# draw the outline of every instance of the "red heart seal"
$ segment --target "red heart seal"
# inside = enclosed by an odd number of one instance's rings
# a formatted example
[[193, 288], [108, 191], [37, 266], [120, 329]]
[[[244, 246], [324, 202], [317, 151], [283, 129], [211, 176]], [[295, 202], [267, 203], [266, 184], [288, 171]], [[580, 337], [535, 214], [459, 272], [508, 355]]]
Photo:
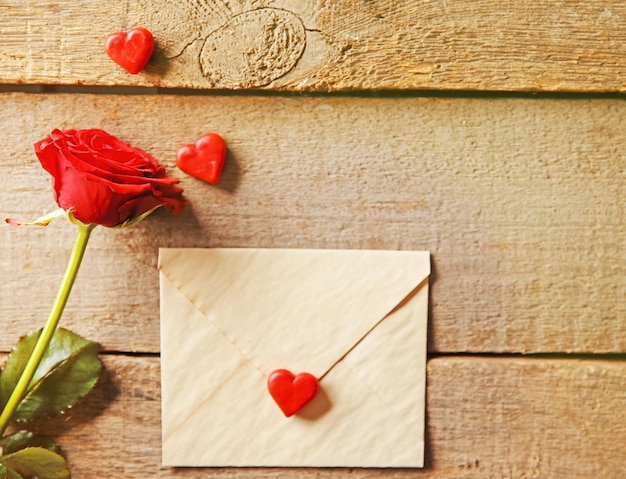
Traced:
[[143, 69], [149, 60], [154, 50], [154, 40], [152, 34], [147, 30], [143, 28], [134, 28], [127, 33], [119, 32], [113, 33], [108, 36], [105, 42], [105, 50], [111, 59], [131, 74], [137, 74]]
[[176, 157], [176, 165], [184, 172], [188, 174], [211, 184], [217, 184], [221, 176], [226, 158], [227, 150], [226, 145], [222, 137], [215, 133], [207, 133], [199, 138], [195, 143], [182, 146], [178, 151]]
[[269, 392], [272, 397], [286, 417], [290, 417], [311, 401], [318, 391], [318, 380], [312, 375], [308, 373], [301, 373], [295, 376], [289, 371], [284, 369], [280, 369], [273, 372], [269, 375], [267, 384]]

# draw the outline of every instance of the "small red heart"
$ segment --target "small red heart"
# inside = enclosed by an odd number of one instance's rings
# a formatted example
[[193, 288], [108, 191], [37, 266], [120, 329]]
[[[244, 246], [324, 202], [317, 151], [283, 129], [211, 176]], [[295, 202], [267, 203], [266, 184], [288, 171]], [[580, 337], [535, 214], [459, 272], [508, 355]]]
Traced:
[[188, 174], [211, 184], [217, 184], [221, 176], [226, 158], [227, 150], [226, 145], [222, 137], [215, 133], [209, 133], [202, 136], [193, 144], [188, 144], [181, 147], [178, 151], [176, 157], [176, 165], [184, 172]]
[[290, 417], [311, 401], [318, 391], [318, 380], [312, 375], [308, 373], [301, 373], [295, 376], [289, 371], [284, 369], [280, 369], [273, 372], [269, 375], [267, 384], [270, 394], [286, 417]]
[[131, 74], [137, 74], [143, 69], [149, 60], [154, 50], [154, 40], [152, 34], [147, 30], [143, 28], [134, 28], [127, 33], [119, 32], [113, 33], [108, 36], [105, 42], [105, 50], [111, 59]]

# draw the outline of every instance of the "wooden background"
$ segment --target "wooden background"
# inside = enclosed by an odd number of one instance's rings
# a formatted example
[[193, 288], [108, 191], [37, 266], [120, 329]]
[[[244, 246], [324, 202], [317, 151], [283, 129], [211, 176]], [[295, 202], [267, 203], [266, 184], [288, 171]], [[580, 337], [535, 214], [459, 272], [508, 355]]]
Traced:
[[[303, 478], [443, 478], [626, 477], [626, 271], [625, 154], [626, 3], [619, 0], [403, 1], [305, 0], [63, 1], [0, 0], [0, 215], [27, 220], [54, 208], [49, 179], [33, 154], [32, 144], [56, 128], [101, 128], [154, 155], [172, 175], [180, 177], [191, 206], [177, 217], [161, 210], [130, 230], [96, 229], [61, 325], [101, 344], [105, 373], [95, 392], [65, 416], [36, 426], [62, 444], [75, 477]], [[426, 466], [425, 470], [271, 469], [173, 469], [160, 466], [159, 340], [157, 250], [166, 246], [427, 249], [433, 254], [427, 397]], [[74, 229], [61, 220], [45, 228], [1, 227], [0, 351], [8, 352], [18, 337], [44, 323], [71, 248]], [[213, 187], [182, 174], [173, 163], [176, 149], [210, 130], [222, 134], [230, 149], [221, 185]], [[103, 53], [106, 34], [142, 25], [154, 33], [158, 47], [146, 70], [135, 77], [124, 72]]]

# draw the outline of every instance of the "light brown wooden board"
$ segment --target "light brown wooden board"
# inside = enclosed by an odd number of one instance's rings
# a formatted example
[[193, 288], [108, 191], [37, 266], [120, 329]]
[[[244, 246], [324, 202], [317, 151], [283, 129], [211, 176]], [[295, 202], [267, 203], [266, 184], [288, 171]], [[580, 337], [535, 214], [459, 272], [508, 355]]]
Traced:
[[[580, 0], [502, 1], [482, 0], [469, 2], [442, 0], [416, 2], [411, 0], [352, 1], [252, 0], [230, 1], [217, 0], [151, 1], [59, 1], [5, 0], [0, 5], [0, 83], [32, 83], [106, 85], [132, 85], [227, 89], [261, 88], [296, 91], [318, 90], [323, 91], [363, 89], [535, 90], [544, 91], [625, 91], [626, 60], [626, 4], [621, 0], [590, 1]], [[107, 34], [138, 26], [150, 29], [156, 38], [157, 49], [145, 72], [135, 76], [126, 73], [105, 56], [103, 46]]]
[[[157, 257], [159, 247], [262, 247], [430, 250], [433, 258], [429, 350], [441, 352], [626, 352], [626, 237], [623, 199], [626, 186], [624, 125], [626, 121], [626, 103], [616, 100], [317, 98], [63, 95], [4, 94], [0, 96], [0, 196], [0, 217], [30, 219], [55, 208], [50, 179], [33, 154], [32, 144], [57, 127], [102, 128], [157, 157], [171, 175], [179, 177], [192, 205], [177, 217], [160, 210], [138, 225], [124, 230], [97, 228], [94, 233], [62, 324], [114, 351], [159, 352], [159, 317]], [[7, 351], [18, 336], [41, 325], [46, 318], [68, 257], [76, 229], [62, 219], [45, 228], [0, 226], [0, 272], [0, 313], [3, 323], [0, 350]], [[230, 152], [222, 180], [217, 188], [187, 176], [175, 168], [175, 151], [209, 130], [222, 134]]]
[[94, 392], [67, 415], [38, 426], [42, 432], [55, 435], [66, 452], [74, 477], [123, 477], [128, 479], [149, 477], [222, 478], [280, 478], [284, 477], [369, 479], [376, 478], [421, 478], [566, 477], [570, 479], [597, 477], [617, 479], [625, 476], [624, 445], [626, 441], [626, 420], [623, 413], [626, 403], [626, 367], [624, 363], [598, 360], [567, 360], [487, 358], [437, 358], [428, 362], [426, 454], [427, 464], [425, 470], [321, 469], [175, 469], [161, 468], [159, 358], [106, 356], [103, 379]]

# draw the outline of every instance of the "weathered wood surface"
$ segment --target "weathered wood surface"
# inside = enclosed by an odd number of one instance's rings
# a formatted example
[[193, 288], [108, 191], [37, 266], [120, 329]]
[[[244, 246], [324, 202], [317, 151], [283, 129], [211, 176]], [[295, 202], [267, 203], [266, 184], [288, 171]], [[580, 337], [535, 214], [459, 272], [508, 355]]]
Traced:
[[426, 463], [425, 470], [271, 469], [175, 469], [161, 468], [159, 358], [109, 356], [104, 358], [106, 371], [97, 389], [67, 415], [39, 425], [40, 431], [54, 436], [65, 449], [74, 477], [111, 477], [138, 478], [150, 477], [221, 478], [238, 479], [262, 477], [275, 479], [281, 477], [370, 479], [375, 478], [474, 478], [565, 477], [569, 479], [599, 477], [610, 479], [626, 477], [624, 446], [626, 442], [626, 370], [623, 363], [599, 360], [448, 358], [431, 359], [428, 364]]
[[[177, 217], [161, 210], [139, 225], [125, 230], [96, 229], [62, 324], [102, 344], [107, 351], [159, 352], [158, 247], [266, 247], [408, 249], [432, 251], [430, 350], [441, 352], [626, 352], [626, 222], [623, 198], [626, 187], [625, 152], [626, 103], [619, 100], [442, 99], [137, 96], [4, 94], [0, 96], [0, 152], [0, 201], [2, 217], [29, 219], [54, 209], [49, 176], [41, 169], [31, 146], [55, 127], [100, 127], [153, 154], [175, 176], [179, 176], [192, 205]], [[41, 325], [51, 305], [73, 241], [74, 227], [59, 219], [47, 228], [0, 226], [1, 256], [0, 310], [3, 321], [0, 350], [7, 351], [18, 336]], [[175, 168], [175, 150], [208, 131], [217, 131], [227, 140], [229, 155], [221, 185], [215, 187], [186, 176]]]
[[[237, 0], [134, 1], [58, 0], [50, 3], [31, 0], [5, 0], [0, 3], [0, 83], [34, 83], [104, 85], [132, 85], [227, 89], [264, 88], [297, 91], [315, 90], [402, 89], [586, 91], [625, 91], [626, 62], [626, 4], [621, 0], [570, 0], [512, 1], [480, 0], [471, 2], [439, 0], [430, 1], [396, 0], [367, 1]], [[151, 29], [157, 41], [156, 53], [144, 73], [132, 77], [107, 58], [102, 47], [108, 33], [126, 31], [136, 25]]]
[[[626, 476], [626, 369], [623, 354], [608, 362], [598, 353], [626, 353], [626, 215], [624, 211], [626, 103], [621, 99], [342, 97], [96, 95], [0, 94], [0, 217], [28, 219], [54, 208], [49, 179], [35, 158], [31, 145], [55, 128], [102, 128], [154, 155], [181, 182], [192, 205], [177, 218], [162, 210], [130, 230], [96, 229], [61, 325], [103, 344], [105, 373], [95, 392], [63, 417], [36, 426], [63, 445], [74, 477], [302, 478], [475, 478], [514, 477], [621, 478]], [[428, 361], [426, 464], [425, 470], [269, 469], [173, 469], [161, 467], [159, 321], [157, 254], [160, 246], [427, 249], [433, 252], [429, 349], [436, 354]], [[626, 92], [626, 3], [620, 0], [494, 1], [306, 1], [298, 0], [70, 1], [0, 0], [0, 87], [48, 91], [75, 85], [143, 87], [111, 91], [155, 93], [167, 88], [292, 91], [417, 90]], [[74, 228], [61, 219], [46, 228], [0, 227], [0, 351], [8, 351], [20, 335], [41, 326], [50, 309], [73, 240]], [[216, 188], [187, 177], [174, 167], [176, 149], [208, 131], [220, 132], [228, 143], [229, 157], [221, 184]], [[137, 26], [149, 27], [158, 42], [154, 57], [141, 75], [128, 75], [107, 57], [102, 47], [107, 34]], [[504, 356], [519, 353], [583, 352], [585, 359]]]

